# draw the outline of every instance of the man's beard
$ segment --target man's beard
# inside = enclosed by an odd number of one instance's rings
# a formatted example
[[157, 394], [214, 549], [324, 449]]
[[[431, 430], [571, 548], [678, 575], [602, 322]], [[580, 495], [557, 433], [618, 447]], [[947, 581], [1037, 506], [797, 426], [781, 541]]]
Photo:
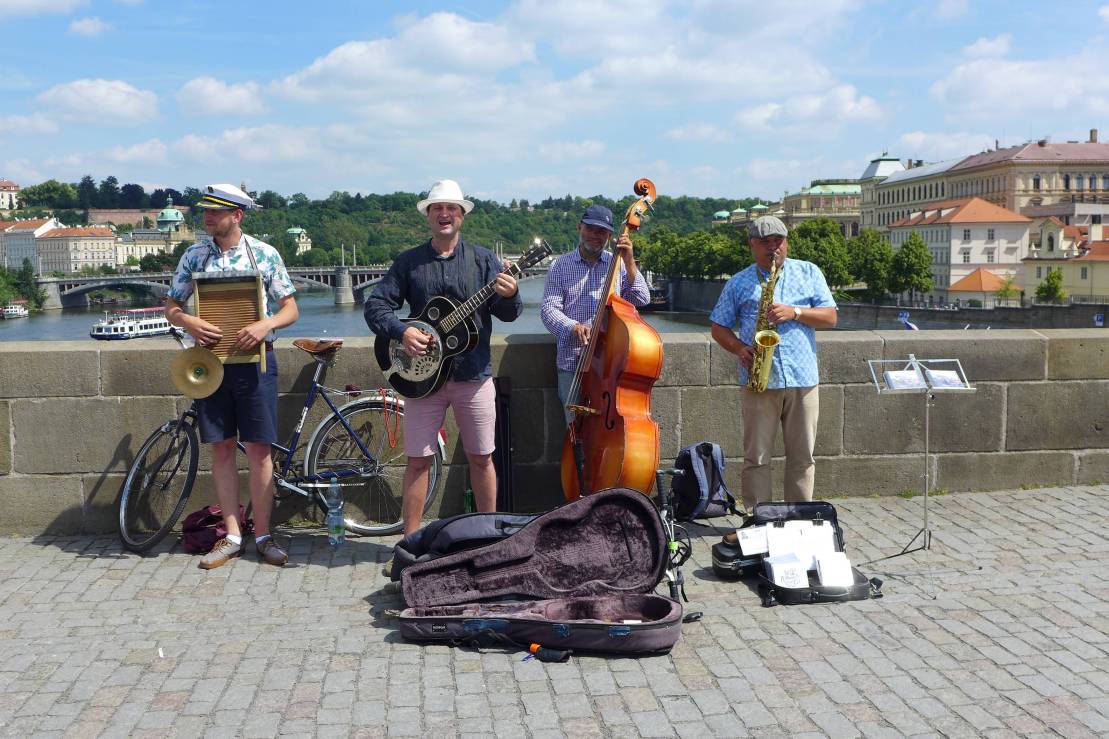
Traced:
[[578, 248], [588, 255], [596, 258], [600, 256], [608, 242], [607, 238], [596, 247], [591, 246], [583, 237], [579, 236], [578, 243]]

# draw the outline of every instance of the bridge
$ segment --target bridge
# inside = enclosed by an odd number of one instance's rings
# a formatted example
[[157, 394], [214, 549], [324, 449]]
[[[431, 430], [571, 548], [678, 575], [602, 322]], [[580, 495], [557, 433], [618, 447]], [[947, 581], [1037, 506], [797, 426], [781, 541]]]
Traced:
[[[140, 286], [148, 288], [158, 297], [164, 297], [168, 292], [174, 272], [152, 273], [123, 273], [115, 275], [71, 276], [65, 277], [40, 277], [35, 282], [46, 294], [45, 309], [59, 309], [65, 307], [82, 307], [88, 305], [88, 294], [94, 290], [125, 286]], [[366, 290], [377, 284], [390, 268], [389, 263], [363, 266], [339, 266], [297, 267], [287, 268], [293, 283], [309, 288], [329, 288], [333, 290], [336, 304], [363, 303]], [[545, 274], [548, 268], [544, 265], [527, 270], [524, 279]]]

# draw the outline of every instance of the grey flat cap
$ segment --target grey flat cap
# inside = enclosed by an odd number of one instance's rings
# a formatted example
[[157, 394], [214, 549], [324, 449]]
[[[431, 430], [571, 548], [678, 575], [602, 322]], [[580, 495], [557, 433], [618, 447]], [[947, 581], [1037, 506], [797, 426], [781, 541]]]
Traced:
[[788, 237], [788, 231], [784, 223], [778, 218], [774, 216], [761, 216], [748, 224], [748, 233], [750, 238], [765, 238], [771, 236], [778, 235], [784, 237]]

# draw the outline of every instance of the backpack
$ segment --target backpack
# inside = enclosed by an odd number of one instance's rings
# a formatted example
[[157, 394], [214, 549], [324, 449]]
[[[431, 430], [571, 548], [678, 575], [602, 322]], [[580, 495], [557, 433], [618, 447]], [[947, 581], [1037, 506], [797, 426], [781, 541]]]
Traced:
[[734, 498], [724, 480], [724, 456], [720, 446], [711, 442], [700, 442], [681, 449], [675, 459], [675, 467], [684, 473], [671, 479], [671, 486], [675, 499], [675, 513], [678, 520], [689, 521], [695, 518], [713, 518], [731, 513], [739, 515]]
[[[217, 541], [225, 537], [228, 533], [224, 521], [222, 512], [219, 506], [211, 505], [190, 513], [184, 520], [182, 526], [182, 544], [185, 552], [191, 554], [205, 554], [211, 551]], [[243, 535], [252, 529], [252, 519], [246, 518], [244, 506], [239, 505], [239, 518]]]
[[400, 580], [401, 572], [410, 565], [439, 558], [455, 552], [484, 546], [511, 536], [533, 519], [534, 515], [493, 512], [462, 514], [435, 521], [420, 529], [407, 535], [395, 545], [390, 576], [393, 581]]

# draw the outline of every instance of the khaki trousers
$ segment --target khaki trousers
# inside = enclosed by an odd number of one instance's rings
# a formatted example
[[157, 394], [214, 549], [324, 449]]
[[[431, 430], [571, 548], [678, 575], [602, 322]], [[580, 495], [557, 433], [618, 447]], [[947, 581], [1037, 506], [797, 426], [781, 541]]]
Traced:
[[819, 410], [818, 386], [802, 388], [770, 389], [757, 394], [744, 387], [741, 392], [741, 402], [743, 425], [744, 461], [741, 475], [743, 503], [749, 511], [759, 502], [774, 500], [771, 477], [771, 457], [777, 429], [781, 424], [786, 460], [783, 498], [787, 501], [812, 501], [815, 466], [813, 457]]

